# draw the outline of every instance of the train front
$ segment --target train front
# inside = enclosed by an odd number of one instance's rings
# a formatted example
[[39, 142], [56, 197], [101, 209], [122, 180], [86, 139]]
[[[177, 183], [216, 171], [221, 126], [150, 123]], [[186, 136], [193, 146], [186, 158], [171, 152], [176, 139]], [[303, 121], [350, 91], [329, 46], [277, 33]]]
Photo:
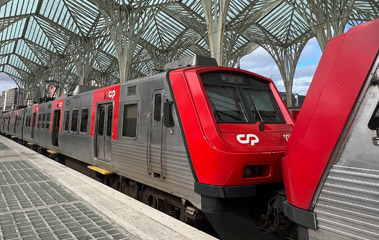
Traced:
[[249, 72], [237, 69], [222, 67], [192, 67], [170, 71], [168, 78], [175, 101], [175, 105], [182, 127], [190, 158], [190, 162], [195, 180], [195, 192], [201, 195], [201, 209], [220, 236], [224, 239], [246, 239], [254, 237], [258, 239], [273, 239], [273, 235], [259, 230], [260, 220], [254, 220], [254, 215], [258, 216], [266, 212], [267, 201], [272, 197], [275, 191], [283, 187], [282, 182], [281, 159], [284, 155], [285, 146], [293, 126], [292, 120], [276, 88], [271, 80]]

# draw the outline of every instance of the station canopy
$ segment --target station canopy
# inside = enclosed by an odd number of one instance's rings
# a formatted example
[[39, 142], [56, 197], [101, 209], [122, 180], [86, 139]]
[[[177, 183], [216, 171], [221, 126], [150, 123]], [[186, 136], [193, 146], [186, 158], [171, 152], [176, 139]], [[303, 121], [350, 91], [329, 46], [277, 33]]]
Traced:
[[215, 57], [221, 65], [236, 66], [240, 58], [255, 50], [259, 46], [271, 46], [287, 47], [307, 40], [315, 36], [315, 27], [310, 20], [317, 18], [317, 14], [309, 2], [326, 2], [325, 8], [349, 8], [348, 15], [340, 17], [348, 19], [350, 26], [378, 17], [379, 8], [377, 0], [358, 0], [354, 1], [344, 0], [333, 1], [267, 0], [152, 0], [147, 1], [105, 0], [0, 0], [0, 71], [12, 77], [21, 88], [26, 88], [35, 94], [45, 85], [45, 80], [54, 79], [66, 88], [70, 88], [78, 83], [92, 85], [104, 86], [151, 74], [162, 69], [165, 63], [196, 54]]

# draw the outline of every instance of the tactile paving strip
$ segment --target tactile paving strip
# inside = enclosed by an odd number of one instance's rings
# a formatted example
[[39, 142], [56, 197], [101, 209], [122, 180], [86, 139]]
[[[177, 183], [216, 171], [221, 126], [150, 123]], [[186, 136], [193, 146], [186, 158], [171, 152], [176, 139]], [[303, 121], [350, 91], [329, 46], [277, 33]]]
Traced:
[[0, 235], [0, 239], [103, 239], [136, 239], [133, 235], [122, 232], [102, 217], [71, 193], [67, 192], [64, 188], [56, 183], [48, 176], [44, 174], [32, 164], [26, 160], [10, 161], [4, 161], [4, 157], [11, 156], [13, 151], [0, 142]]
[[0, 236], [6, 239], [104, 239], [128, 239], [125, 234], [122, 233], [109, 223], [82, 203], [73, 203], [62, 205], [17, 212], [2, 214], [0, 214], [0, 224], [1, 232]]

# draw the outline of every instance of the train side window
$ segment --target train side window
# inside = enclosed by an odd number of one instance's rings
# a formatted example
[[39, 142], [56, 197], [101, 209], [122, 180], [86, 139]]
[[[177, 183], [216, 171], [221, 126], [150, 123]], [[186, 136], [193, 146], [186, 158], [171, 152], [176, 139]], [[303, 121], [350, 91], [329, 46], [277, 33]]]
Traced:
[[51, 113], [47, 113], [46, 118], [45, 128], [49, 129], [50, 125], [50, 121]]
[[88, 120], [88, 116], [89, 110], [87, 109], [82, 109], [81, 115], [81, 119], [80, 132], [86, 133], [87, 131]]
[[71, 130], [72, 132], [76, 132], [77, 130], [78, 113], [78, 110], [73, 110], [72, 114], [71, 125]]
[[107, 136], [111, 136], [112, 134], [112, 126], [113, 120], [112, 122], [113, 118], [112, 120], [113, 112], [113, 105], [109, 105], [108, 108], [108, 112], [107, 127]]
[[137, 121], [137, 104], [127, 104], [129, 105], [124, 105], [123, 119], [123, 123], [122, 136], [131, 137], [136, 137]]
[[40, 128], [41, 116], [41, 114], [38, 114], [37, 124], [37, 128]]
[[[25, 127], [27, 127], [27, 124], [28, 116], [26, 116], [25, 123]], [[5, 124], [5, 117], [4, 119], [4, 123], [2, 124]]]
[[156, 94], [154, 98], [154, 121], [156, 122], [160, 122], [161, 120], [161, 94]]
[[69, 123], [70, 113], [69, 111], [65, 111], [64, 115], [65, 123], [64, 130], [67, 131], [69, 130]]
[[42, 117], [41, 128], [44, 128], [45, 126], [45, 122], [46, 114], [44, 113], [43, 112]]
[[104, 128], [105, 116], [105, 106], [100, 106], [99, 109], [99, 113], [98, 130], [98, 134], [101, 136], [103, 136], [104, 132]]
[[374, 130], [379, 129], [379, 101], [372, 115], [368, 124], [368, 127], [372, 130]]

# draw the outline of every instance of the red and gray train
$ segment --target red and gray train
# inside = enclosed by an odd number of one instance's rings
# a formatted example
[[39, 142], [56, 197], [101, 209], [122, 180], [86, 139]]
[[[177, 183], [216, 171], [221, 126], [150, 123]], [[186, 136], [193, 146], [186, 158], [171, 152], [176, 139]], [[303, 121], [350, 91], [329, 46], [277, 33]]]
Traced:
[[352, 29], [328, 43], [292, 133], [293, 122], [288, 111], [272, 81], [259, 75], [239, 69], [220, 67], [213, 60], [197, 57], [168, 64], [165, 72], [120, 84], [88, 91], [77, 91], [74, 95], [1, 114], [0, 132], [78, 160], [86, 164], [108, 170], [118, 176], [112, 180], [114, 184], [155, 207], [183, 220], [195, 220], [204, 215], [222, 239], [283, 239], [287, 236], [296, 237], [290, 230], [298, 225], [297, 237], [301, 239], [323, 239], [330, 235], [368, 239], [378, 237], [379, 204], [377, 200], [379, 181], [379, 144], [378, 69], [379, 21], [375, 20]]
[[99, 167], [117, 174], [119, 183], [140, 186], [137, 190], [155, 205], [164, 204], [174, 206], [166, 210], [173, 212], [180, 207], [183, 217], [196, 219], [200, 209], [223, 238], [231, 238], [239, 232], [248, 234], [252, 225], [244, 222], [250, 215], [243, 206], [245, 199], [257, 196], [262, 189], [256, 186], [266, 185], [275, 190], [281, 186], [282, 178], [281, 161], [293, 122], [279, 94], [272, 81], [264, 77], [242, 70], [217, 66], [215, 60], [202, 57], [194, 57], [169, 64], [166, 67], [171, 70], [137, 80], [84, 92], [4, 113], [1, 120], [1, 131], [27, 142], [81, 161], [89, 165]]

